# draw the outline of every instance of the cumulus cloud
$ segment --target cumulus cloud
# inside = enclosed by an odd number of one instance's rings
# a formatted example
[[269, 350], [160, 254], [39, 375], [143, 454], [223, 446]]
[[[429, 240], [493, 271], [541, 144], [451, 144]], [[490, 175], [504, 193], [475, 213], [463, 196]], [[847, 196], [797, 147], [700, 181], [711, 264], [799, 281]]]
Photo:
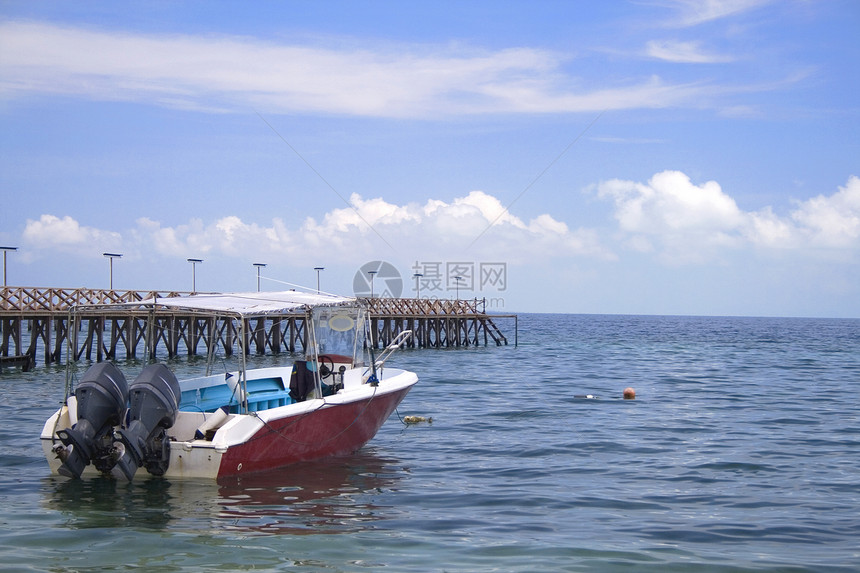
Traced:
[[615, 206], [614, 215], [628, 247], [640, 251], [655, 251], [667, 262], [676, 263], [698, 262], [711, 258], [721, 249], [751, 247], [787, 249], [829, 248], [860, 249], [860, 179], [852, 175], [846, 185], [830, 196], [822, 195], [796, 204], [796, 208], [786, 217], [777, 216], [769, 206], [757, 211], [743, 211], [717, 182], [710, 181], [697, 185], [685, 174], [677, 171], [665, 171], [656, 174], [645, 183], [617, 179], [604, 182], [597, 186], [597, 197], [612, 200]]
[[467, 246], [474, 244], [475, 255], [504, 253], [509, 261], [577, 255], [604, 257], [611, 256], [607, 249], [600, 245], [595, 234], [583, 229], [572, 230], [546, 213], [526, 222], [508, 212], [496, 197], [481, 191], [472, 191], [467, 195], [448, 202], [432, 198], [423, 204], [396, 205], [379, 198], [365, 200], [355, 193], [350, 197], [351, 208], [336, 209], [325, 215], [319, 223], [311, 217], [304, 223], [299, 233], [305, 241], [337, 248], [342, 255], [355, 256], [379, 246], [373, 235], [380, 237], [396, 254], [431, 253], [437, 256], [448, 256], [463, 252]]
[[[293, 264], [318, 264], [319, 252], [325, 252], [327, 261], [347, 263], [367, 258], [369, 253], [408, 258], [456, 258], [468, 251], [469, 256], [491, 260], [502, 255], [509, 264], [577, 258], [612, 260], [616, 257], [609, 241], [595, 229], [575, 228], [549, 214], [541, 214], [527, 221], [508, 211], [498, 198], [479, 190], [449, 201], [431, 199], [423, 203], [396, 204], [381, 198], [365, 198], [353, 193], [348, 207], [334, 209], [317, 218], [308, 217], [293, 226], [276, 217], [267, 223], [249, 222], [231, 214], [208, 222], [196, 218], [172, 227], [144, 217], [127, 233], [88, 227], [68, 216], [42, 215], [39, 220], [27, 220], [22, 241], [32, 249], [49, 249], [89, 256], [99, 256], [103, 250], [119, 250], [132, 257], [267, 257], [268, 261], [285, 260]], [[642, 253], [651, 253], [667, 264], [697, 263], [718, 259], [725, 253], [748, 249], [809, 252], [813, 249], [860, 254], [860, 178], [853, 176], [834, 193], [796, 202], [786, 216], [779, 216], [770, 205], [757, 211], [744, 211], [715, 180], [697, 184], [681, 171], [663, 171], [642, 182], [613, 179], [595, 186], [597, 197], [612, 202], [617, 235], [624, 247]]]
[[253, 223], [247, 223], [235, 216], [226, 216], [207, 224], [199, 219], [193, 219], [185, 224], [172, 227], [163, 227], [159, 222], [146, 218], [138, 219], [136, 227], [131, 234], [133, 244], [141, 248], [145, 245], [153, 251], [166, 256], [203, 256], [213, 253], [229, 256], [235, 256], [245, 253], [269, 253], [290, 254], [292, 245], [291, 234], [281, 219], [274, 219], [268, 227]]
[[[130, 101], [211, 112], [255, 109], [273, 113], [311, 112], [386, 117], [437, 117], [441, 115], [496, 113], [549, 113], [628, 109], [660, 108], [672, 105], [699, 105], [707, 88], [694, 82], [672, 83], [655, 76], [586, 89], [580, 79], [568, 75], [564, 68], [570, 57], [543, 49], [516, 47], [490, 51], [460, 46], [369, 46], [327, 47], [269, 42], [255, 38], [227, 36], [152, 35], [56, 26], [52, 24], [8, 21], [0, 23], [0, 94], [6, 98], [23, 98], [35, 93], [67, 95], [96, 100]], [[686, 58], [694, 51], [688, 45]]]
[[81, 225], [78, 221], [68, 216], [59, 217], [51, 214], [44, 214], [37, 220], [26, 220], [22, 238], [25, 245], [47, 249], [55, 249], [66, 252], [101, 256], [101, 252], [105, 250], [115, 250], [121, 246], [122, 242], [121, 234], [113, 231], [98, 229]]
[[840, 248], [860, 246], [860, 178], [852, 176], [844, 187], [840, 187], [837, 193], [830, 196], [821, 195], [799, 203], [797, 209], [791, 213], [791, 218], [798, 227], [803, 237], [814, 246]]
[[325, 252], [328, 260], [346, 262], [365, 258], [374, 251], [407, 257], [450, 256], [460, 253], [479, 236], [473, 255], [497, 256], [502, 252], [508, 262], [548, 259], [567, 256], [611, 257], [611, 253], [601, 245], [595, 232], [589, 230], [575, 229], [547, 214], [542, 214], [527, 222], [506, 211], [498, 199], [480, 190], [448, 202], [432, 199], [423, 204], [398, 205], [379, 198], [366, 199], [356, 194], [351, 195], [349, 207], [334, 209], [318, 219], [309, 217], [293, 228], [277, 217], [267, 224], [245, 221], [231, 214], [210, 222], [194, 219], [180, 225], [167, 226], [148, 218], [139, 218], [135, 227], [124, 236], [119, 233], [85, 227], [70, 217], [42, 216], [39, 221], [28, 221], [24, 235], [31, 247], [46, 248], [57, 246], [84, 251], [93, 251], [92, 243], [97, 239], [107, 244], [122, 245], [127, 255], [175, 257], [237, 256], [266, 257], [298, 263], [318, 264], [319, 252]]

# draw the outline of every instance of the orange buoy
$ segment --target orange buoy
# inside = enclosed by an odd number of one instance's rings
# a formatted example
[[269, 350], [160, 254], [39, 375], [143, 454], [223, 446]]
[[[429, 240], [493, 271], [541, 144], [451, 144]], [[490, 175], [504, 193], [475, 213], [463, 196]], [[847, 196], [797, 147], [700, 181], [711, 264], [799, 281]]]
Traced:
[[623, 398], [626, 399], [635, 399], [635, 392], [634, 388], [630, 387], [624, 389], [623, 394]]

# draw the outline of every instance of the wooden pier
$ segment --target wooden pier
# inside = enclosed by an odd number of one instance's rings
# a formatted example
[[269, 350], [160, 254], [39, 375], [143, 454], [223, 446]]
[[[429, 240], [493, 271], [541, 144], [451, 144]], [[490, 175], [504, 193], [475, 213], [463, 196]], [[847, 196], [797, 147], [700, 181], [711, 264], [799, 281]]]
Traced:
[[464, 300], [375, 298], [364, 299], [368, 306], [371, 320], [371, 330], [377, 346], [382, 347], [386, 346], [402, 331], [411, 330], [414, 334], [407, 344], [408, 347], [430, 348], [455, 347], [474, 345], [487, 345], [491, 342], [497, 345], [507, 345], [508, 341], [493, 319], [508, 318], [516, 319], [516, 315], [490, 315], [485, 312], [485, 302], [481, 299]]
[[[305, 315], [288, 314], [248, 320], [241, 330], [232, 318], [205, 318], [177, 310], [158, 310], [153, 317], [149, 312], [115, 309], [89, 314], [71, 324], [69, 309], [75, 305], [137, 302], [155, 297], [162, 298], [188, 296], [188, 292], [2, 287], [0, 299], [0, 366], [18, 365], [30, 369], [40, 357], [45, 365], [63, 361], [63, 352], [68, 352], [72, 360], [130, 359], [145, 355], [156, 356], [160, 351], [169, 357], [213, 353], [229, 356], [242, 351], [259, 354], [303, 351], [308, 346]], [[368, 308], [372, 344], [378, 348], [385, 347], [403, 330], [413, 330], [413, 335], [405, 346], [415, 348], [461, 347], [484, 344], [507, 345], [509, 341], [493, 319], [513, 319], [516, 332], [516, 315], [486, 314], [483, 300], [450, 300], [366, 298], [361, 300]], [[152, 331], [148, 337], [146, 323], [149, 317]], [[240, 330], [246, 332], [245, 341], [239, 334]]]

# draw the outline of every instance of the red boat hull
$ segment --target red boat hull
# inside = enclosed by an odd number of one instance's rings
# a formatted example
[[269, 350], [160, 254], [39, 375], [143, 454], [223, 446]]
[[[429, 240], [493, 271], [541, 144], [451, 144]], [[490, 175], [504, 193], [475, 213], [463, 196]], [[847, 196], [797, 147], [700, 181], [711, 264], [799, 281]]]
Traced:
[[375, 394], [369, 398], [344, 404], [328, 405], [314, 411], [269, 421], [253, 436], [245, 442], [229, 447], [222, 457], [217, 477], [235, 476], [274, 469], [299, 462], [355, 452], [372, 439], [386, 420], [412, 388], [409, 386], [393, 392], [382, 394]]

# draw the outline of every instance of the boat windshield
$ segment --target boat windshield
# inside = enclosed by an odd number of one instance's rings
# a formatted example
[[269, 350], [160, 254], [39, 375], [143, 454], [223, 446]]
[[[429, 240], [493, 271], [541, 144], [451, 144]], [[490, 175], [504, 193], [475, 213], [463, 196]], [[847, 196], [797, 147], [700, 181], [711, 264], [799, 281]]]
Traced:
[[313, 326], [317, 347], [308, 349], [308, 355], [339, 355], [352, 358], [354, 364], [358, 366], [363, 363], [363, 355], [365, 331], [364, 324], [365, 316], [365, 310], [357, 306], [337, 306], [333, 307], [315, 307], [312, 312]]

